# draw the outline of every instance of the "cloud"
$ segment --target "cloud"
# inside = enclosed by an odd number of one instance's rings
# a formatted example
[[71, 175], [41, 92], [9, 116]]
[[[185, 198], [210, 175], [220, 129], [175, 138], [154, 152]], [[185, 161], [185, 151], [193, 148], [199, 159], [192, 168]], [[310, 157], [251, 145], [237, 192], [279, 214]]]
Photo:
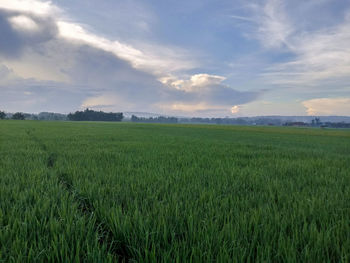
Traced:
[[16, 78], [16, 77], [12, 70], [5, 66], [0, 64], [0, 85], [6, 85], [12, 81], [12, 80]]
[[231, 113], [233, 114], [237, 114], [240, 110], [240, 106], [238, 105], [236, 105], [231, 108]]
[[[24, 45], [35, 44], [33, 41], [46, 41], [50, 38], [56, 37], [82, 45], [88, 45], [111, 53], [119, 58], [127, 61], [135, 68], [157, 75], [163, 75], [167, 72], [171, 72], [190, 69], [196, 66], [196, 62], [190, 59], [190, 54], [183, 50], [173, 47], [170, 48], [158, 45], [144, 44], [142, 50], [116, 40], [111, 40], [94, 34], [87, 31], [83, 26], [76, 23], [66, 21], [61, 10], [50, 2], [44, 2], [32, 0], [27, 1], [15, 0], [11, 1], [5, 0], [0, 5], [1, 18], [0, 23], [0, 28], [6, 42], [1, 44], [0, 49], [4, 50], [4, 54], [8, 55], [10, 46], [13, 48], [12, 53], [17, 55], [18, 49]], [[33, 31], [31, 35], [22, 31]], [[39, 35], [48, 37], [44, 39]], [[41, 25], [40, 29], [37, 25]]]
[[2, 106], [2, 110], [11, 111], [9, 112], [21, 111], [28, 112], [28, 108], [30, 112], [38, 112], [43, 110], [60, 112], [64, 111], [65, 112], [69, 109], [80, 106], [81, 94], [75, 90], [73, 90], [61, 83], [49, 81], [40, 81], [33, 79], [24, 79], [15, 74], [13, 71], [0, 64], [0, 105]]
[[235, 15], [230, 15], [230, 19], [231, 18], [239, 20], [251, 22], [255, 22], [255, 20], [251, 18], [243, 16]]
[[[166, 105], [160, 105], [160, 109], [161, 108], [175, 112], [183, 113], [190, 112], [190, 113], [197, 112], [206, 111], [210, 109], [211, 110], [216, 110], [217, 108], [215, 106], [204, 103], [191, 103], [193, 104], [187, 103], [172, 103], [174, 104]], [[219, 108], [221, 110], [223, 110], [223, 108]]]
[[296, 55], [294, 60], [284, 63], [278, 64], [270, 69], [269, 77], [277, 84], [313, 85], [316, 85], [325, 80], [336, 81], [338, 82], [340, 78], [349, 78], [350, 74], [350, 20], [346, 20], [342, 24], [316, 32], [307, 34], [299, 35], [297, 38], [293, 39], [296, 47], [293, 51]]
[[262, 91], [250, 92], [244, 92], [235, 90], [224, 84], [225, 77], [216, 75], [202, 74], [195, 74], [186, 79], [179, 79], [168, 77], [160, 80], [166, 85], [177, 92], [172, 92], [172, 102], [165, 104], [157, 104], [160, 108], [169, 110], [175, 113], [182, 114], [195, 113], [204, 115], [209, 113], [209, 111], [216, 114], [223, 114], [227, 115], [236, 113], [240, 110], [238, 104], [244, 104], [256, 100], [263, 93]]
[[118, 41], [114, 41], [89, 33], [81, 26], [77, 24], [62, 21], [58, 21], [57, 24], [59, 31], [59, 36], [65, 39], [79, 42], [83, 44], [88, 44], [94, 47], [111, 53], [120, 58], [130, 62], [133, 67], [137, 69], [144, 70], [157, 75], [165, 74], [166, 71], [170, 72], [179, 70], [183, 70], [192, 68], [196, 65], [193, 61], [185, 60], [183, 54], [182, 56], [180, 51], [176, 56], [175, 52], [168, 50], [168, 51], [164, 48], [156, 46], [151, 47], [163, 55], [160, 55], [153, 53], [148, 50], [140, 50], [130, 45], [125, 44]]
[[[206, 74], [197, 74], [185, 80], [178, 80], [168, 81], [164, 86], [159, 84], [145, 85], [135, 93], [136, 87], [125, 88], [121, 90], [116, 90], [111, 92], [105, 91], [104, 95], [93, 96], [84, 101], [83, 107], [93, 107], [101, 109], [115, 109], [114, 105], [118, 105], [127, 111], [131, 111], [138, 107], [143, 110], [154, 111], [170, 114], [181, 115], [206, 115], [210, 114], [219, 115], [223, 115], [236, 114], [239, 110], [237, 104], [243, 104], [254, 100], [262, 94], [259, 92], [239, 92], [221, 83], [224, 78], [215, 75], [211, 76]], [[113, 81], [108, 79], [106, 81], [110, 83]], [[179, 83], [183, 83], [182, 87]]]
[[350, 114], [350, 98], [316, 98], [318, 99], [313, 99], [305, 101], [302, 102], [302, 104], [306, 109], [307, 114], [310, 115], [332, 115], [349, 116]]
[[37, 23], [27, 16], [21, 15], [17, 16], [14, 16], [9, 19], [10, 22], [13, 27], [18, 30], [33, 31], [37, 31], [39, 28], [37, 24]]
[[259, 28], [259, 36], [265, 44], [269, 47], [279, 47], [282, 45], [288, 46], [288, 37], [293, 33], [294, 29], [290, 22], [285, 14], [284, 9], [283, 2], [280, 0], [269, 0], [266, 4], [263, 9], [263, 13], [261, 19], [261, 25]]
[[[232, 113], [231, 108], [254, 100], [259, 96], [261, 92], [245, 92], [235, 90], [224, 84], [225, 77], [203, 73], [182, 77], [185, 70], [194, 70], [197, 63], [184, 50], [159, 45], [143, 44], [141, 48], [92, 33], [84, 26], [67, 20], [61, 10], [50, 2], [13, 0], [13, 2], [6, 1], [9, 5], [0, 4], [0, 29], [5, 40], [0, 42], [0, 75], [7, 76], [0, 79], [1, 103], [10, 109], [28, 111], [52, 110], [57, 111], [70, 111], [85, 107], [118, 111], [169, 111], [173, 113], [208, 113], [222, 114]], [[32, 10], [27, 3], [31, 3], [37, 10]]]
[[202, 102], [202, 103], [214, 105], [220, 105], [225, 107], [235, 105], [239, 103], [243, 104], [256, 99], [262, 93], [261, 91], [251, 92], [244, 92], [235, 90], [221, 82], [225, 81], [225, 77], [220, 76], [216, 75], [202, 74], [196, 74], [191, 76], [187, 79], [178, 79], [170, 77], [162, 80], [162, 82], [175, 91], [177, 95], [181, 100], [188, 101]]
[[[277, 85], [284, 87], [305, 87], [322, 89], [328, 89], [329, 85], [342, 83], [343, 84], [348, 83], [350, 74], [350, 10], [336, 19], [340, 22], [327, 25], [328, 24], [315, 23], [312, 28], [303, 22], [307, 16], [311, 22], [314, 13], [326, 8], [330, 1], [310, 1], [307, 3], [298, 3], [299, 8], [295, 9], [290, 1], [272, 0], [268, 0], [263, 4], [254, 4], [250, 5], [250, 9], [253, 13], [251, 18], [255, 21], [256, 29], [253, 34], [267, 50], [276, 56], [280, 55], [282, 58], [266, 66], [265, 71], [261, 75], [263, 79], [266, 83]], [[323, 84], [327, 81], [326, 85]]]
[[[121, 110], [121, 108], [127, 110], [131, 105], [127, 102], [122, 99], [116, 94], [110, 93], [93, 97], [90, 97], [84, 100], [81, 106], [84, 108], [90, 108], [104, 110]], [[118, 105], [119, 109], [116, 109], [116, 105]]]
[[59, 9], [51, 3], [51, 1], [44, 1], [46, 2], [35, 0], [1, 0], [0, 5], [0, 9], [7, 11], [17, 12], [31, 14], [38, 16], [46, 16], [55, 14], [61, 11]]
[[188, 80], [178, 79], [174, 77], [169, 77], [161, 78], [160, 80], [161, 82], [170, 86], [176, 89], [190, 92], [195, 90], [198, 89], [202, 89], [206, 87], [219, 84], [226, 79], [225, 77], [216, 75], [202, 74], [196, 74], [191, 76]]
[[214, 105], [203, 102], [197, 103], [190, 103], [174, 102], [176, 103], [166, 104], [158, 104], [157, 106], [161, 112], [163, 111], [168, 114], [171, 114], [176, 116], [205, 117], [206, 117], [228, 116], [232, 114], [227, 106], [218, 105]]
[[57, 33], [57, 29], [55, 22], [52, 18], [34, 15], [30, 13], [22, 14], [11, 10], [9, 11], [0, 8], [0, 30], [1, 34], [0, 49], [0, 56], [8, 58], [17, 58], [22, 55], [25, 48], [37, 46], [54, 38]]
[[[285, 11], [285, 1], [279, 0], [267, 0], [264, 5], [254, 4], [248, 5], [253, 13], [253, 18], [244, 18], [244, 20], [251, 22], [255, 22], [257, 29], [255, 32], [255, 37], [261, 41], [265, 47], [270, 48], [278, 48], [288, 46], [290, 45], [289, 41], [289, 37], [294, 33], [294, 27], [291, 22]], [[238, 18], [235, 15], [234, 18]]]

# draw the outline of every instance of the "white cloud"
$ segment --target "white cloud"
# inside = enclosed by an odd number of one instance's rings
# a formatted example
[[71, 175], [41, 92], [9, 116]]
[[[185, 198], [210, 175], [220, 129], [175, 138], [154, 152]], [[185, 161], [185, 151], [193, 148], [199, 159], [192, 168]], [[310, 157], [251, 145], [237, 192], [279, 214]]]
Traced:
[[250, 22], [254, 22], [256, 21], [252, 18], [247, 17], [243, 16], [235, 15], [230, 15], [231, 18], [244, 21]]
[[178, 79], [175, 77], [170, 76], [162, 78], [160, 78], [160, 81], [164, 84], [166, 84], [174, 88], [179, 90], [183, 90], [189, 92], [197, 90], [203, 90], [204, 88], [212, 86], [222, 84], [220, 83], [226, 79], [226, 78], [222, 76], [206, 74], [195, 74], [190, 77], [190, 78], [186, 80], [182, 79]]
[[5, 86], [9, 84], [14, 80], [17, 78], [17, 77], [12, 70], [10, 70], [7, 66], [3, 65], [0, 64], [0, 85], [4, 85]]
[[30, 0], [1, 0], [0, 3], [0, 9], [2, 9], [10, 11], [15, 11], [20, 12], [29, 13], [41, 16], [47, 16], [47, 15], [56, 13], [60, 11], [57, 7], [53, 5], [51, 1], [47, 1], [43, 2], [44, 1]]
[[[282, 48], [282, 51], [288, 52], [290, 58], [285, 62], [277, 62], [267, 67], [264, 73], [260, 74], [267, 83], [285, 86], [297, 86], [301, 87], [310, 86], [320, 86], [324, 80], [341, 83], [341, 78], [346, 78], [347, 83], [350, 76], [350, 11], [345, 15], [342, 22], [335, 25], [325, 26], [312, 30], [303, 27], [303, 23], [297, 20], [304, 19], [296, 14], [292, 14], [285, 5], [289, 1], [275, 0], [267, 0], [265, 5], [252, 5], [251, 9], [255, 12], [253, 17], [257, 26], [256, 36], [264, 46], [271, 49], [270, 51], [280, 51], [275, 48]], [[321, 3], [317, 2], [313, 2], [309, 5], [313, 6]], [[308, 8], [310, 13], [313, 10]], [[304, 16], [308, 14], [303, 13]]]
[[240, 110], [240, 106], [238, 105], [236, 105], [231, 108], [231, 113], [233, 114], [237, 114]]
[[350, 114], [350, 98], [316, 98], [318, 99], [313, 99], [305, 101], [302, 102], [302, 104], [306, 109], [307, 114], [310, 115], [338, 115], [349, 116]]
[[21, 15], [17, 16], [14, 16], [8, 19], [14, 28], [18, 30], [31, 31], [35, 31], [39, 29], [39, 28], [35, 21], [34, 21], [30, 18], [28, 16]]
[[168, 72], [173, 72], [179, 70], [189, 69], [195, 67], [195, 62], [183, 59], [181, 52], [176, 56], [171, 50], [167, 51], [165, 47], [151, 47], [155, 50], [157, 50], [163, 55], [161, 56], [146, 50], [141, 50], [115, 40], [116, 41], [109, 40], [109, 39], [92, 34], [87, 31], [81, 26], [77, 24], [63, 21], [58, 21], [57, 23], [60, 37], [67, 39], [76, 41], [78, 43], [88, 44], [94, 47], [105, 51], [110, 52], [120, 58], [130, 62], [133, 67], [141, 70], [145, 70], [156, 75], [164, 75]]
[[126, 101], [122, 98], [116, 94], [112, 93], [105, 93], [105, 94], [89, 97], [84, 100], [81, 106], [82, 109], [87, 108], [91, 108], [99, 110], [114, 111], [123, 111], [121, 110], [127, 111], [136, 105], [134, 105]]
[[339, 81], [339, 78], [348, 78], [350, 75], [350, 21], [347, 21], [335, 27], [312, 33], [306, 34], [302, 34], [292, 39], [295, 42], [293, 51], [296, 55], [295, 59], [285, 63], [281, 63], [271, 67], [265, 77], [275, 84], [300, 85], [316, 85], [325, 80], [334, 80]]
[[221, 116], [227, 116], [231, 114], [230, 108], [225, 105], [216, 105], [205, 102], [186, 102], [188, 103], [180, 102], [173, 102], [165, 104], [163, 103], [158, 103], [154, 105], [160, 112], [165, 112], [169, 114], [184, 116], [192, 116], [190, 117], [198, 116], [207, 117], [212, 116], [210, 117]]
[[205, 103], [172, 103], [174, 104], [167, 105], [163, 105], [163, 107], [174, 111], [193, 112], [206, 110], [214, 108], [217, 108], [210, 105], [209, 105]]
[[211, 85], [215, 85], [219, 84], [226, 79], [225, 77], [216, 75], [202, 74], [198, 74], [191, 76], [191, 81], [193, 86], [202, 86]]
[[120, 100], [120, 99], [114, 95], [109, 94], [107, 95], [102, 95], [95, 97], [90, 97], [84, 100], [81, 107], [86, 108], [105, 107], [116, 105]]
[[218, 75], [202, 74], [196, 74], [184, 79], [177, 79], [176, 77], [170, 76], [160, 79], [161, 82], [169, 87], [173, 88], [182, 94], [178, 100], [175, 99], [167, 104], [157, 104], [161, 109], [165, 109], [179, 114], [194, 113], [203, 115], [214, 112], [218, 115], [224, 115], [237, 114], [240, 110], [240, 105], [244, 104], [256, 99], [260, 94], [260, 92], [239, 92], [222, 83], [226, 78]]
[[289, 38], [294, 32], [294, 28], [292, 24], [285, 11], [284, 3], [286, 3], [281, 0], [267, 0], [264, 6], [252, 4], [254, 5], [249, 5], [254, 12], [254, 18], [251, 19], [256, 22], [257, 26], [258, 26], [257, 37], [263, 44], [265, 46], [269, 48], [273, 48], [285, 46], [290, 46]]

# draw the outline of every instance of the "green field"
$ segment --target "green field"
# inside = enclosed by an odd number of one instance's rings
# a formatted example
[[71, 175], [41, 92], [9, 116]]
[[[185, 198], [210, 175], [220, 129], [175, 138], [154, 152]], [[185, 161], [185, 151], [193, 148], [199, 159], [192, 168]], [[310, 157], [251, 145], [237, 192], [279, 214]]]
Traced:
[[32, 121], [0, 121], [0, 262], [113, 262], [117, 261], [134, 262], [350, 262], [350, 131], [293, 128], [198, 125], [172, 125], [108, 123], [38, 122]]

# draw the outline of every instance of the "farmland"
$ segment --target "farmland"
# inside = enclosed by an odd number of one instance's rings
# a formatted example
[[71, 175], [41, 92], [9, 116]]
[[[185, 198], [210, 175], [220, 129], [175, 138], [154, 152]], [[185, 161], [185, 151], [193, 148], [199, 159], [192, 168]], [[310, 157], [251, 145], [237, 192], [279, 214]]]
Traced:
[[119, 123], [8, 121], [0, 121], [0, 262], [170, 262], [350, 262], [350, 132], [345, 130], [275, 127], [259, 127], [196, 125], [172, 125]]

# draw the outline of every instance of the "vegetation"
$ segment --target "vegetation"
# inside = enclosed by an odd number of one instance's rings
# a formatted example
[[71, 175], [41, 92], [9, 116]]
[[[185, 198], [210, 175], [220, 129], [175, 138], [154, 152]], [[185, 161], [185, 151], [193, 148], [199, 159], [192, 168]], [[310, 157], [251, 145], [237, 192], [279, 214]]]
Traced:
[[60, 122], [5, 122], [0, 125], [0, 262], [111, 262], [115, 261], [148, 262], [350, 262], [350, 257], [350, 135], [349, 131], [285, 127], [253, 127], [202, 125], [170, 125], [123, 123]]
[[176, 123], [178, 122], [178, 118], [174, 117], [163, 117], [165, 116], [154, 117], [146, 118], [142, 117], [138, 117], [134, 115], [132, 115], [131, 120], [133, 122], [151, 123]]
[[59, 121], [63, 121], [67, 120], [67, 115], [58, 113], [46, 112], [42, 112], [36, 115], [33, 114], [32, 118], [38, 120], [42, 120]]
[[12, 115], [12, 117], [13, 120], [24, 120], [25, 119], [25, 115], [23, 114], [24, 113], [18, 112]]
[[6, 113], [2, 111], [0, 111], [0, 119], [5, 119], [6, 117]]
[[[231, 118], [227, 117], [223, 118], [196, 118], [155, 116], [149, 117], [139, 117], [135, 115], [131, 115], [128, 119], [133, 122], [142, 123], [164, 123], [173, 124], [177, 123], [188, 124], [209, 124], [232, 125], [247, 125], [278, 126], [318, 127], [325, 128], [350, 128], [350, 117], [340, 116], [330, 116], [322, 117], [322, 122], [320, 118], [308, 116], [272, 116], [250, 117], [245, 117]], [[75, 113], [65, 114], [49, 112], [41, 112], [37, 114], [33, 113], [21, 113], [20, 119], [31, 120], [62, 121], [72, 120], [73, 121], [121, 121], [125, 119], [123, 113], [108, 113], [86, 109], [85, 111], [76, 111]], [[0, 111], [0, 119], [11, 118], [13, 114]], [[15, 118], [19, 117], [17, 114]]]
[[71, 113], [67, 116], [69, 120], [76, 121], [121, 121], [123, 118], [123, 113], [115, 113], [109, 112], [111, 113], [107, 113], [100, 111], [96, 111], [87, 109], [83, 111], [76, 111], [75, 113]]

